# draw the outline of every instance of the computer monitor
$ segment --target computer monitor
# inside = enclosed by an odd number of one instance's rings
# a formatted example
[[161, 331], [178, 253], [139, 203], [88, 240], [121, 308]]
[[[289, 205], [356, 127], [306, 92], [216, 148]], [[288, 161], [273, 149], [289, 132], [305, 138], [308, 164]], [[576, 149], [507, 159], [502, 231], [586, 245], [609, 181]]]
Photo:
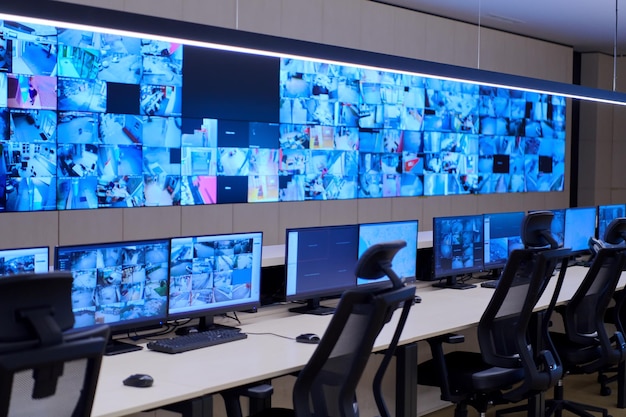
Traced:
[[589, 252], [589, 239], [595, 237], [596, 231], [596, 214], [597, 210], [594, 205], [593, 207], [583, 207], [567, 208], [565, 214], [564, 242], [563, 246], [572, 250], [572, 255], [578, 255]]
[[214, 326], [213, 319], [217, 315], [256, 308], [260, 305], [260, 290], [263, 232], [246, 232], [172, 238], [170, 253], [170, 270], [168, 319], [172, 320], [198, 318], [197, 330], [204, 331]]
[[338, 296], [345, 290], [356, 287], [356, 278], [354, 270], [358, 256], [358, 225], [342, 225], [304, 228], [291, 228], [286, 230], [286, 253], [285, 257], [286, 271], [286, 292], [285, 297], [287, 301], [307, 301], [304, 306], [292, 308], [291, 311], [309, 314], [329, 314], [333, 312], [333, 308], [320, 306], [320, 299], [324, 297]]
[[[112, 335], [133, 331], [160, 327], [166, 321], [168, 272], [169, 238], [137, 241], [61, 246], [55, 248], [55, 269], [61, 271], [71, 271], [74, 278], [72, 290], [72, 300], [76, 328], [105, 323], [110, 326]], [[112, 354], [141, 349], [139, 346], [112, 339], [107, 348], [106, 354]]]
[[484, 240], [484, 269], [490, 271], [495, 277], [499, 276], [500, 271], [505, 265], [511, 252], [516, 249], [520, 249], [524, 247], [521, 237], [521, 225], [526, 212], [521, 211], [514, 212], [492, 213], [483, 214]]
[[461, 289], [472, 288], [474, 285], [456, 281], [458, 276], [482, 271], [484, 267], [483, 220], [482, 215], [468, 215], [464, 216], [437, 217], [433, 218], [433, 273], [435, 278], [441, 281], [432, 285], [438, 287]]
[[0, 276], [5, 276], [26, 273], [43, 273], [49, 271], [49, 247], [37, 247], [6, 249], [0, 249]]
[[[565, 233], [565, 219], [566, 209], [553, 209], [551, 210], [546, 210], [553, 213], [554, 215], [551, 225], [551, 233], [560, 248], [564, 245]], [[537, 211], [538, 210], [530, 210], [529, 213]]]
[[[609, 205], [599, 205], [597, 213], [597, 239], [604, 240], [606, 229], [610, 223], [613, 219], [626, 216], [626, 204], [613, 204]], [[624, 246], [624, 243], [620, 244]]]
[[[412, 282], [416, 280], [416, 265], [418, 241], [418, 220], [408, 220], [406, 221], [396, 221], [359, 224], [358, 258], [367, 249], [371, 246], [378, 243], [396, 240], [403, 240], [408, 244], [397, 252], [393, 259], [393, 269], [404, 282]], [[388, 276], [385, 276], [375, 280], [367, 280], [357, 277], [357, 285], [361, 285], [378, 284], [382, 282], [389, 282]]]

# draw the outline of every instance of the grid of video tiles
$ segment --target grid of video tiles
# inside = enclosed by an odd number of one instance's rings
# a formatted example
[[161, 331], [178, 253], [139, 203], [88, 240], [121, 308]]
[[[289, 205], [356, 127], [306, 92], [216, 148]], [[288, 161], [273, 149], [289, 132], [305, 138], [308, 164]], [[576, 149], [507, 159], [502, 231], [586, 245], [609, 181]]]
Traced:
[[[566, 103], [563, 97], [463, 83], [303, 59], [270, 58], [271, 76], [251, 65], [242, 73], [244, 83], [227, 82], [226, 94], [211, 91], [221, 81], [210, 71], [228, 72], [239, 63], [236, 52], [213, 60], [210, 52], [177, 43], [14, 21], [0, 21], [0, 211], [26, 211], [289, 201], [545, 191], [563, 191], [564, 180]], [[267, 103], [269, 118], [252, 111], [259, 103]], [[273, 84], [270, 93], [250, 85]], [[236, 112], [205, 111], [231, 106]], [[187, 60], [188, 55], [196, 56], [192, 66]], [[254, 65], [254, 55], [245, 62]]]

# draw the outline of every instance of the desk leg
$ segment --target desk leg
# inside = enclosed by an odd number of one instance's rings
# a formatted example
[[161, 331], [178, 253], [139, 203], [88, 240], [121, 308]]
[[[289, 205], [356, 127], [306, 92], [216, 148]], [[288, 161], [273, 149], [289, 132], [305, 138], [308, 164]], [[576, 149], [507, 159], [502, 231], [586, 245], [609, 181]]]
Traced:
[[179, 413], [181, 413], [183, 417], [212, 417], [213, 406], [212, 395], [206, 395], [201, 397], [195, 398], [190, 400], [164, 406], [163, 409]]
[[417, 417], [417, 343], [398, 346], [395, 353], [396, 359], [396, 417]]

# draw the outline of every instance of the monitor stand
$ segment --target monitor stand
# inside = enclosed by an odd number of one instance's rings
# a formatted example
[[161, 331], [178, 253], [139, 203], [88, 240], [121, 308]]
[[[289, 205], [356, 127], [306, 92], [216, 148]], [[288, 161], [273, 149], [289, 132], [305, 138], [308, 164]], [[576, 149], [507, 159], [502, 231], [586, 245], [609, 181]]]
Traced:
[[320, 298], [313, 298], [307, 300], [305, 305], [297, 307], [290, 308], [289, 311], [301, 314], [324, 315], [333, 314], [336, 308], [332, 307], [328, 307], [320, 305]]
[[239, 328], [232, 326], [225, 325], [214, 323], [214, 319], [213, 316], [206, 316], [198, 318], [198, 324], [194, 325], [186, 326], [177, 328], [175, 332], [176, 335], [185, 335], [190, 333], [194, 333], [213, 330], [215, 329], [234, 330], [239, 330]]
[[466, 289], [475, 288], [476, 285], [458, 282], [456, 276], [449, 276], [443, 281], [438, 282], [431, 285], [434, 287], [441, 288], [462, 289]]
[[104, 356], [110, 356], [129, 352], [138, 351], [143, 349], [143, 347], [138, 345], [126, 342], [123, 342], [119, 340], [109, 340], [106, 346]]

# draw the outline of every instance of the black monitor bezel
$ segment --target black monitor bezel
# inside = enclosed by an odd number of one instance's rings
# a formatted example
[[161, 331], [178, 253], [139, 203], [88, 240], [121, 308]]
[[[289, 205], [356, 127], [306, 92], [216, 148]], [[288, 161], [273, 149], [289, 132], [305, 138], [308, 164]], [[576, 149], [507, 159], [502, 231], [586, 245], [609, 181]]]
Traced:
[[[347, 225], [317, 226], [307, 227], [287, 228], [285, 234], [285, 300], [289, 302], [298, 301], [305, 301], [315, 299], [337, 297], [341, 295], [346, 290], [357, 287], [357, 279], [353, 272], [358, 256], [358, 224], [349, 224]], [[326, 229], [331, 230], [340, 228], [353, 228], [355, 235], [354, 262], [350, 271], [354, 279], [352, 283], [332, 288], [319, 289], [314, 291], [298, 292], [291, 294], [289, 292], [290, 274], [289, 261], [290, 257], [289, 242], [290, 233], [299, 232], [312, 232]]]
[[199, 309], [189, 310], [182, 312], [170, 312], [170, 303], [171, 300], [169, 291], [171, 283], [172, 252], [170, 252], [169, 267], [170, 269], [168, 285], [168, 296], [167, 317], [168, 321], [177, 321], [185, 319], [196, 319], [198, 318], [203, 320], [202, 327], [211, 324], [213, 317], [235, 311], [242, 311], [259, 308], [261, 304], [261, 293], [260, 289], [261, 283], [262, 252], [263, 248], [263, 231], [256, 231], [254, 232], [235, 232], [214, 234], [174, 237], [170, 239], [170, 251], [173, 249], [173, 244], [176, 239], [191, 239], [198, 238], [207, 239], [224, 237], [222, 238], [234, 237], [245, 238], [247, 235], [254, 239], [253, 235], [257, 235], [261, 239], [259, 253], [259, 261], [256, 286], [258, 290], [254, 299], [248, 302], [243, 302], [235, 304], [222, 305]]
[[[125, 333], [142, 331], [161, 328], [167, 321], [167, 309], [164, 309], [164, 313], [157, 316], [145, 317], [137, 319], [125, 320], [114, 322], [106, 323], [111, 330], [111, 336], [119, 335]], [[101, 249], [108, 247], [121, 246], [146, 245], [151, 243], [158, 244], [167, 244], [169, 249], [170, 243], [170, 238], [157, 238], [151, 239], [94, 243], [55, 246], [54, 253], [54, 269], [57, 271], [61, 270], [59, 263], [59, 255], [62, 250], [78, 250]], [[169, 259], [167, 259], [168, 267], [167, 281], [169, 285]], [[169, 301], [166, 294], [166, 304]], [[80, 326], [86, 328], [90, 326]]]

